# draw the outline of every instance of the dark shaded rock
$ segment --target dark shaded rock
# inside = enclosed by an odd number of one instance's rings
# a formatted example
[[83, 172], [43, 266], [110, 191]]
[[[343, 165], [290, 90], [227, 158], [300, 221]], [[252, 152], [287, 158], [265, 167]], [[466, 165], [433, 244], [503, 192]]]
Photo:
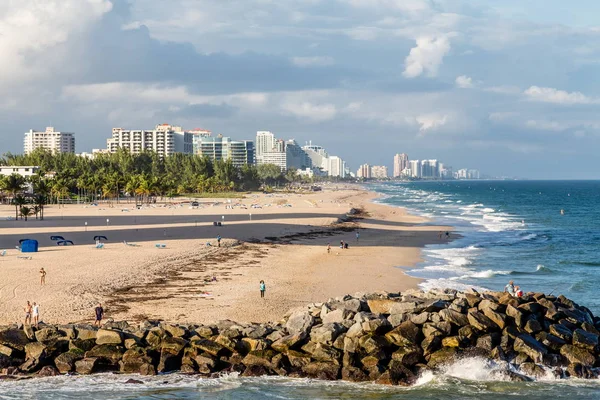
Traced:
[[544, 311], [543, 307], [538, 304], [538, 303], [534, 302], [530, 302], [528, 303], [522, 304], [517, 307], [520, 311], [530, 314], [536, 314], [541, 312]]
[[215, 357], [219, 357], [219, 356], [227, 354], [229, 351], [221, 345], [211, 340], [205, 339], [201, 339], [199, 340], [195, 340], [191, 341], [190, 345]]
[[363, 382], [368, 381], [368, 376], [360, 369], [356, 367], [348, 366], [342, 368], [341, 373], [341, 379], [345, 381], [356, 382]]
[[143, 348], [138, 346], [134, 346], [126, 351], [123, 355], [120, 363], [119, 364], [121, 372], [126, 373], [135, 373], [139, 372], [142, 365], [147, 364], [153, 364], [155, 359], [152, 355], [152, 350], [147, 348]]
[[131, 379], [129, 379], [123, 383], [127, 384], [144, 384], [144, 382], [142, 381], [130, 378]]
[[308, 377], [317, 379], [326, 380], [337, 380], [341, 369], [339, 365], [333, 363], [321, 362], [312, 362], [302, 367], [302, 370]]
[[162, 353], [168, 353], [174, 355], [180, 355], [185, 347], [188, 343], [188, 341], [180, 337], [169, 337], [162, 340], [161, 345], [161, 349]]
[[145, 376], [152, 376], [157, 374], [156, 369], [153, 364], [143, 364], [140, 368], [140, 372], [139, 370], [140, 375]]
[[246, 377], [257, 377], [269, 375], [273, 375], [272, 374], [268, 368], [262, 365], [258, 365], [255, 364], [248, 366], [241, 375], [241, 376]]
[[594, 355], [582, 348], [576, 346], [570, 345], [565, 345], [560, 349], [560, 354], [564, 357], [571, 363], [577, 363], [581, 364], [585, 366], [593, 366], [595, 359]]
[[46, 328], [39, 330], [35, 332], [35, 339], [39, 342], [43, 342], [52, 341], [57, 339], [66, 338], [66, 337], [63, 333], [58, 331], [56, 328], [52, 327], [53, 328]]
[[90, 350], [96, 345], [94, 339], [83, 340], [81, 339], [74, 339], [69, 342], [69, 350], [77, 349], [81, 351], [81, 352], [85, 352]]
[[446, 309], [441, 311], [440, 311], [439, 315], [446, 321], [454, 325], [461, 327], [468, 325], [469, 323], [468, 319], [466, 315], [452, 309]]
[[408, 366], [412, 366], [423, 361], [424, 359], [423, 354], [423, 350], [419, 347], [415, 345], [410, 345], [408, 346], [400, 347], [399, 349], [392, 353], [392, 359], [399, 362], [404, 365]]
[[528, 355], [534, 362], [539, 363], [543, 362], [543, 356], [548, 353], [547, 349], [539, 342], [531, 336], [527, 334], [521, 334], [515, 340], [513, 347], [516, 352], [520, 352]]
[[520, 365], [519, 368], [522, 372], [528, 376], [531, 376], [537, 378], [543, 378], [546, 374], [545, 370], [537, 364], [529, 362], [525, 362]]
[[525, 325], [524, 329], [527, 333], [534, 334], [538, 332], [542, 331], [542, 327], [540, 323], [535, 319], [533, 318], [529, 318], [531, 319], [528, 319]]
[[421, 343], [421, 347], [423, 350], [425, 356], [426, 356], [432, 353], [437, 350], [441, 347], [441, 338], [437, 336], [432, 336], [425, 338]]
[[75, 362], [75, 369], [77, 373], [84, 375], [91, 374], [97, 371], [99, 363], [97, 358], [93, 357], [94, 358], [86, 358], [79, 360]]
[[262, 366], [266, 368], [272, 368], [273, 366], [272, 361], [276, 354], [273, 350], [267, 350], [263, 351], [254, 351], [247, 354], [242, 361], [243, 364], [247, 366], [258, 365]]
[[563, 325], [559, 324], [554, 324], [549, 327], [549, 331], [551, 334], [564, 340], [567, 342], [571, 342], [573, 334], [573, 333], [570, 329]]
[[216, 365], [216, 363], [214, 359], [210, 357], [201, 355], [198, 355], [193, 359], [196, 364], [198, 368], [198, 372], [202, 373], [203, 374], [209, 374], [215, 371]]
[[581, 329], [582, 329], [587, 332], [592, 333], [596, 335], [600, 335], [600, 332], [594, 325], [587, 322], [585, 322], [581, 325]]
[[311, 362], [311, 358], [309, 354], [304, 353], [293, 350], [289, 350], [287, 354], [288, 359], [291, 365], [295, 368], [300, 368], [300, 369]]
[[364, 349], [366, 353], [372, 353], [383, 350], [390, 347], [390, 343], [385, 337], [373, 335], [365, 335], [359, 339], [359, 346]]
[[111, 344], [103, 344], [96, 346], [89, 351], [85, 353], [85, 359], [95, 358], [104, 365], [114, 366], [116, 367], [121, 359], [124, 353], [124, 347]]
[[496, 311], [491, 308], [484, 308], [483, 311], [484, 315], [492, 321], [499, 327], [497, 328], [503, 329], [506, 325], [506, 315]]
[[497, 329], [497, 325], [482, 313], [477, 311], [470, 311], [467, 316], [469, 322], [471, 326], [480, 331], [486, 331], [490, 330]]
[[361, 326], [364, 332], [369, 333], [382, 334], [392, 329], [391, 325], [387, 319], [379, 318], [368, 320], [369, 321], [364, 321]]
[[437, 368], [443, 365], [452, 363], [456, 358], [457, 353], [458, 355], [458, 349], [454, 348], [445, 347], [437, 351], [436, 351], [429, 355], [427, 365], [431, 368]]
[[562, 346], [566, 344], [564, 340], [558, 337], [546, 332], [540, 332], [535, 338], [547, 347], [555, 351], [559, 351]]
[[410, 321], [405, 321], [385, 335], [386, 339], [391, 343], [398, 346], [403, 346], [417, 343], [421, 337], [420, 329], [416, 325]]
[[304, 332], [299, 333], [285, 336], [271, 344], [271, 347], [275, 350], [282, 353], [286, 353], [288, 350], [298, 348], [302, 346], [305, 342], [307, 338], [307, 334]]
[[587, 332], [581, 329], [576, 329], [573, 333], [573, 345], [592, 351], [595, 349], [598, 344], [598, 335], [593, 333]]
[[571, 378], [572, 377], [586, 379], [593, 379], [597, 377], [597, 376], [589, 366], [578, 363], [571, 363], [567, 368], [567, 372]]
[[60, 373], [55, 367], [51, 366], [44, 366], [37, 372], [37, 376], [42, 377], [49, 377], [56, 376], [60, 375]]
[[568, 321], [576, 325], [580, 325], [585, 322], [593, 324], [593, 320], [590, 315], [586, 312], [581, 310], [575, 309], [569, 309], [559, 308], [558, 310], [563, 313]]
[[79, 360], [83, 359], [83, 355], [72, 352], [67, 352], [60, 355], [53, 360], [59, 372], [63, 374], [75, 371], [75, 362]]
[[24, 351], [26, 345], [30, 342], [25, 332], [21, 330], [17, 329], [5, 329], [0, 331], [0, 344], [7, 346], [20, 351]]

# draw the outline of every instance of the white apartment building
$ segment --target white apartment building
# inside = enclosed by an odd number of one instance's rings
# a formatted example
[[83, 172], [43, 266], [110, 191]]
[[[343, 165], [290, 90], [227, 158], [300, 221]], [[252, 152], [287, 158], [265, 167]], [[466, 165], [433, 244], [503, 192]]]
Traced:
[[117, 152], [119, 148], [125, 149], [134, 154], [139, 154], [144, 151], [151, 151], [155, 152], [162, 157], [171, 155], [175, 153], [182, 153], [191, 154], [193, 151], [193, 135], [189, 132], [184, 131], [181, 127], [166, 124], [156, 125], [155, 130], [128, 130], [121, 128], [113, 128], [111, 138], [107, 140], [107, 148], [108, 152], [113, 153]]
[[415, 178], [420, 178], [421, 176], [421, 164], [419, 160], [409, 160], [410, 177]]
[[189, 131], [188, 132], [192, 135], [193, 151], [194, 154], [198, 154], [200, 146], [200, 143], [204, 137], [205, 138], [212, 136], [212, 132], [208, 130], [199, 128], [196, 128]]
[[9, 176], [13, 174], [19, 175], [23, 177], [30, 177], [35, 175], [39, 172], [40, 168], [39, 166], [0, 166], [0, 175], [5, 176]]
[[328, 169], [327, 167], [328, 176], [344, 178], [345, 177], [346, 167], [345, 163], [340, 157], [336, 156], [331, 156], [327, 159]]
[[368, 164], [362, 164], [357, 171], [357, 177], [360, 178], [368, 179], [371, 178], [372, 171], [371, 170], [371, 166]]
[[47, 127], [45, 131], [39, 131], [31, 130], [24, 134], [24, 153], [29, 154], [34, 150], [38, 148], [42, 148], [50, 151], [54, 153], [75, 153], [75, 142], [74, 133], [62, 132], [55, 131], [53, 127]]
[[257, 164], [263, 163], [262, 158], [263, 154], [268, 152], [272, 152], [275, 147], [276, 141], [275, 137], [273, 133], [269, 131], [257, 131], [256, 138], [256, 147], [255, 145], [256, 160]]
[[377, 179], [384, 179], [388, 178], [388, 168], [385, 166], [372, 166], [371, 169], [371, 177]]
[[403, 173], [404, 170], [409, 167], [409, 162], [408, 155], [404, 153], [400, 153], [402, 154], [397, 154], [394, 156], [394, 160], [393, 177], [401, 177]]

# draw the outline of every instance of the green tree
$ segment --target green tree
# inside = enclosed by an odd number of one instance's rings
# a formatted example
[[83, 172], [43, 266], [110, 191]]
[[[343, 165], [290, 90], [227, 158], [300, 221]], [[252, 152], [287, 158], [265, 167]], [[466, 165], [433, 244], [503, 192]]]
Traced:
[[4, 190], [5, 190], [11, 194], [15, 208], [15, 219], [18, 219], [19, 214], [18, 209], [19, 211], [19, 205], [16, 201], [17, 195], [23, 192], [25, 184], [25, 179], [21, 176], [17, 174], [11, 174], [3, 180], [3, 186]]
[[25, 221], [27, 221], [29, 216], [32, 214], [32, 210], [30, 207], [26, 206], [21, 206], [20, 208], [20, 212], [21, 216], [25, 218]]

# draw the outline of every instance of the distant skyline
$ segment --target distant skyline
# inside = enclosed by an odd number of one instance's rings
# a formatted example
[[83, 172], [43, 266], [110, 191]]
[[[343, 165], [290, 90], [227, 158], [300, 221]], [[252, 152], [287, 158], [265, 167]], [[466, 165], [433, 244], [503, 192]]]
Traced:
[[238, 139], [253, 139], [257, 130], [268, 130], [302, 144], [310, 139], [346, 160], [353, 171], [367, 159], [371, 164], [390, 166], [394, 153], [407, 153], [411, 159], [434, 158], [454, 167], [469, 166], [489, 174], [533, 178], [600, 178], [600, 112], [600, 83], [597, 78], [600, 64], [600, 25], [596, 20], [600, 2], [587, 0], [570, 3], [552, 0], [426, 0], [304, 0], [300, 1], [238, 0], [214, 1], [202, 0], [27, 0], [0, 3], [0, 54], [7, 62], [0, 64], [0, 120], [0, 152], [23, 152], [23, 134], [30, 129], [42, 130], [49, 126], [76, 134], [77, 152], [104, 147], [113, 127], [148, 128], [163, 122], [190, 128], [200, 127]]

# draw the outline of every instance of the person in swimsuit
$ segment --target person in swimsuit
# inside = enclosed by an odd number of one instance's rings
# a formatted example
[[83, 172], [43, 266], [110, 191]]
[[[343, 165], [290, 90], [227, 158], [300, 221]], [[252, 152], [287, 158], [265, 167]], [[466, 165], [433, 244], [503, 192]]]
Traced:
[[40, 272], [40, 283], [41, 285], [45, 285], [45, 282], [46, 272], [43, 267], [42, 267], [39, 272]]
[[36, 328], [38, 327], [39, 323], [39, 305], [35, 302], [33, 302], [33, 306], [32, 310], [33, 310], [32, 314], [33, 318], [33, 324], [35, 324]]
[[328, 243], [327, 248], [327, 253], [329, 254], [331, 250], [331, 245], [332, 244]]
[[260, 283], [260, 288], [261, 298], [264, 298], [264, 295], [266, 290], [266, 286], [264, 280], [261, 280]]
[[95, 309], [95, 316], [96, 316], [94, 324], [95, 325], [101, 326], [101, 320], [102, 320], [104, 315], [104, 311], [102, 306], [101, 303], [98, 303], [97, 307]]
[[27, 304], [24, 310], [25, 312], [25, 318], [24, 325], [31, 324], [32, 308], [31, 302], [27, 301]]

